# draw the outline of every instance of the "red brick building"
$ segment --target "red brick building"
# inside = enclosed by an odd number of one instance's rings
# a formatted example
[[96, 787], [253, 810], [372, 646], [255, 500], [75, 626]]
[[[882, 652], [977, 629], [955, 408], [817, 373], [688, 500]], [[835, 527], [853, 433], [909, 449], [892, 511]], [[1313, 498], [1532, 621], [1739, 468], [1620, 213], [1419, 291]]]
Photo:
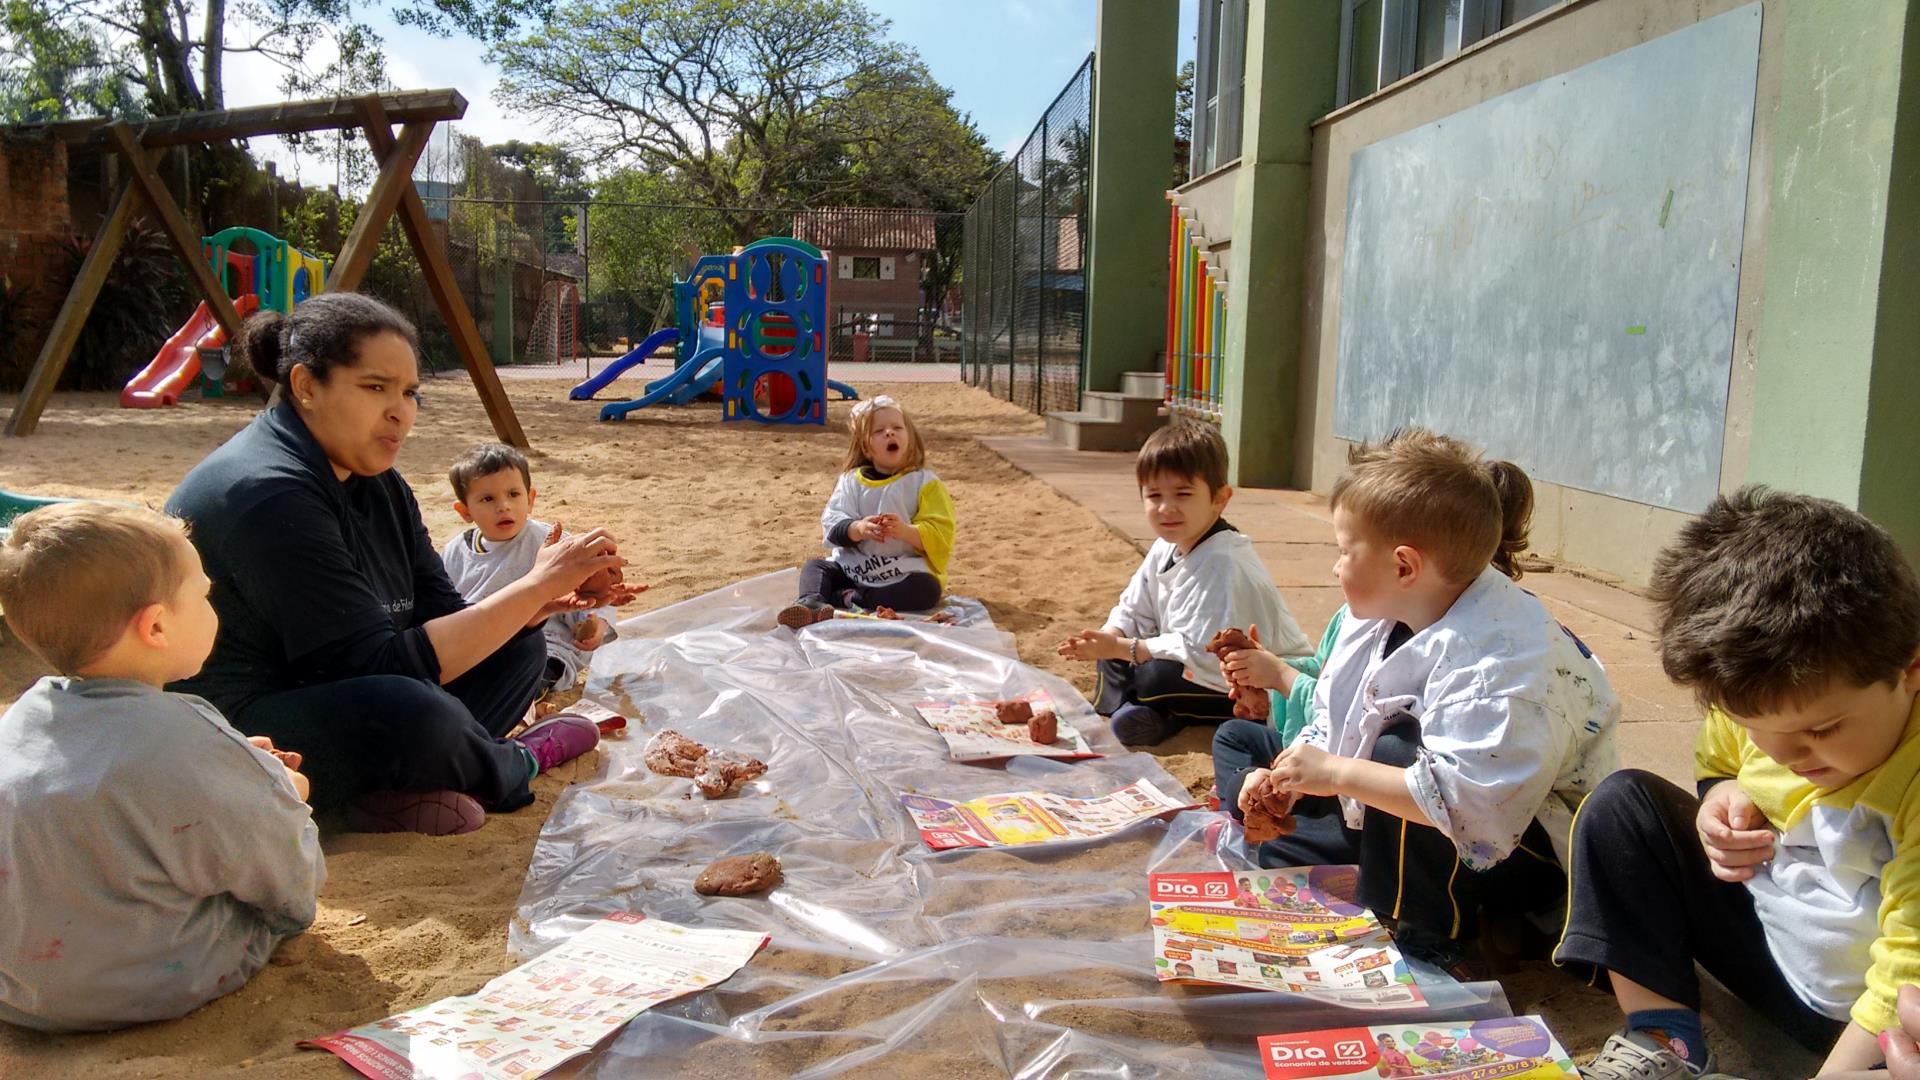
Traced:
[[928, 255], [935, 248], [935, 216], [931, 211], [907, 209], [827, 208], [805, 212], [796, 217], [795, 237], [823, 249], [829, 265], [829, 320], [835, 329], [835, 354], [840, 356], [844, 340], [856, 327], [873, 326], [873, 347], [876, 357], [904, 351], [924, 335], [922, 309], [928, 306], [922, 290], [922, 277]]

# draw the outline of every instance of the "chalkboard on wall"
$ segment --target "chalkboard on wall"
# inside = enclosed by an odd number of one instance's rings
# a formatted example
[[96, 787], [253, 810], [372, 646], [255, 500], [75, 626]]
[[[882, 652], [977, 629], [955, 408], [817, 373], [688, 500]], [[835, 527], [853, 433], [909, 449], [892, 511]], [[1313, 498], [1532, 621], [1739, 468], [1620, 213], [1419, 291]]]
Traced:
[[1444, 430], [1521, 464], [1538, 479], [1688, 512], [1701, 510], [1718, 490], [1748, 182], [1762, 8], [1756, 2], [1363, 148], [1352, 156], [1341, 292], [1334, 434], [1348, 440], [1377, 439], [1408, 423]]

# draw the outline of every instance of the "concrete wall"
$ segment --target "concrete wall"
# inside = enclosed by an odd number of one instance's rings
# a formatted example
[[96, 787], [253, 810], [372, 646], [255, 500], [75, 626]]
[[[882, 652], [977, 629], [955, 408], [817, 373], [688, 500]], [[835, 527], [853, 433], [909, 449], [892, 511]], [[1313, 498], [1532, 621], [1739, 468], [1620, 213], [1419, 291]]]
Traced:
[[1238, 161], [1197, 178], [1175, 190], [1178, 204], [1194, 211], [1201, 232], [1210, 240], [1210, 250], [1223, 251], [1230, 248], [1235, 195], [1239, 174]]
[[[1516, 26], [1381, 92], [1332, 113], [1314, 126], [1302, 371], [1293, 460], [1295, 485], [1325, 492], [1342, 471], [1349, 444], [1333, 436], [1334, 385], [1338, 354], [1342, 262], [1350, 158], [1363, 147], [1740, 6], [1749, 0], [1703, 0], [1683, 5], [1664, 0], [1577, 0], [1549, 15]], [[1757, 334], [1766, 270], [1765, 250], [1774, 167], [1774, 134], [1781, 95], [1785, 0], [1765, 0], [1756, 112], [1721, 484], [1726, 491], [1747, 481], [1753, 430]], [[1655, 553], [1687, 517], [1680, 513], [1538, 481], [1532, 546], [1543, 554], [1644, 584]]]

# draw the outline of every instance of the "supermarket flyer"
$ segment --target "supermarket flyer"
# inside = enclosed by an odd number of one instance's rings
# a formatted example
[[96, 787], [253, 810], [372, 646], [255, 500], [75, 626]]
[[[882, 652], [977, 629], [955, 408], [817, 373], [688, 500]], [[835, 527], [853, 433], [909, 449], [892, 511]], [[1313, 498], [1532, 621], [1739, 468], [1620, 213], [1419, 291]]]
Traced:
[[531, 1080], [588, 1051], [609, 1034], [653, 1006], [727, 980], [770, 940], [761, 932], [689, 928], [632, 914], [614, 914], [537, 958], [490, 981], [473, 995], [444, 999], [373, 1023], [297, 1044], [302, 1047], [329, 1050], [364, 1076], [387, 1080]]
[[[1042, 745], [1031, 740], [1026, 723], [1004, 724], [997, 721], [994, 700], [947, 700], [918, 703], [915, 707], [925, 722], [940, 734], [947, 743], [951, 759], [962, 762], [1001, 759], [1022, 755], [1069, 759], [1097, 757], [1074, 725], [1061, 717], [1058, 724], [1058, 737], [1053, 743]], [[1035, 690], [1017, 699], [1028, 701], [1035, 712], [1056, 709], [1045, 690]]]
[[972, 847], [1012, 846], [1095, 838], [1119, 832], [1139, 821], [1194, 807], [1195, 803], [1173, 798], [1143, 779], [1109, 794], [1081, 799], [1044, 792], [1019, 792], [989, 795], [962, 803], [913, 794], [898, 796], [919, 830], [924, 843], [932, 850]]
[[1150, 921], [1154, 932], [1155, 974], [1160, 981], [1213, 983], [1302, 994], [1358, 1008], [1401, 1008], [1424, 1005], [1424, 999], [1390, 936], [1371, 912], [1356, 902], [1357, 870], [1353, 865], [1233, 872], [1149, 874]]
[[1311, 1080], [1420, 1078], [1424, 1080], [1578, 1080], [1579, 1072], [1539, 1016], [1527, 1016], [1465, 1022], [1437, 1029], [1396, 1025], [1351, 1028], [1259, 1037], [1259, 1046], [1266, 1080]]

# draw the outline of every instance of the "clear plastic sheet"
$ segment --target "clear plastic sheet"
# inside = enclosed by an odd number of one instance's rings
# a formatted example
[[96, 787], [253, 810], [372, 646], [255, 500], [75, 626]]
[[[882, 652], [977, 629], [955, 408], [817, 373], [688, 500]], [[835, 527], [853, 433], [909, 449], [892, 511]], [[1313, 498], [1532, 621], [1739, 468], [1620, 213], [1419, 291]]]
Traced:
[[[557, 804], [536, 847], [509, 938], [523, 957], [543, 952], [607, 913], [631, 910], [689, 925], [766, 930], [773, 945], [723, 986], [656, 1008], [625, 1027], [579, 1069], [586, 1076], [996, 1076], [1258, 1076], [1255, 1035], [1352, 1023], [1455, 1020], [1509, 1014], [1498, 984], [1459, 985], [1435, 973], [1419, 973], [1432, 1008], [1414, 1013], [1344, 1011], [1309, 998], [1262, 992], [1164, 986], [1153, 980], [1146, 892], [1148, 872], [1250, 869], [1237, 829], [1224, 815], [1190, 810], [1095, 842], [929, 853], [896, 800], [902, 791], [961, 797], [1028, 789], [1089, 796], [1144, 779], [1178, 797], [1182, 787], [1149, 755], [1126, 752], [1069, 683], [1018, 662], [1012, 642], [972, 603], [960, 627], [838, 619], [794, 635], [773, 625], [773, 613], [793, 595], [792, 572], [765, 576], [622, 623], [620, 639], [594, 654], [587, 694], [633, 719], [627, 739], [604, 744], [600, 778], [569, 790]], [[988, 766], [950, 762], [940, 737], [912, 711], [915, 702], [950, 696], [999, 697], [1044, 687], [1103, 758], [1069, 763], [1026, 757]], [[652, 775], [640, 759], [647, 738], [665, 728], [767, 761], [771, 769], [732, 798], [706, 801], [686, 781]], [[703, 898], [691, 892], [692, 878], [716, 857], [770, 850], [784, 864], [785, 885], [760, 898]]]

